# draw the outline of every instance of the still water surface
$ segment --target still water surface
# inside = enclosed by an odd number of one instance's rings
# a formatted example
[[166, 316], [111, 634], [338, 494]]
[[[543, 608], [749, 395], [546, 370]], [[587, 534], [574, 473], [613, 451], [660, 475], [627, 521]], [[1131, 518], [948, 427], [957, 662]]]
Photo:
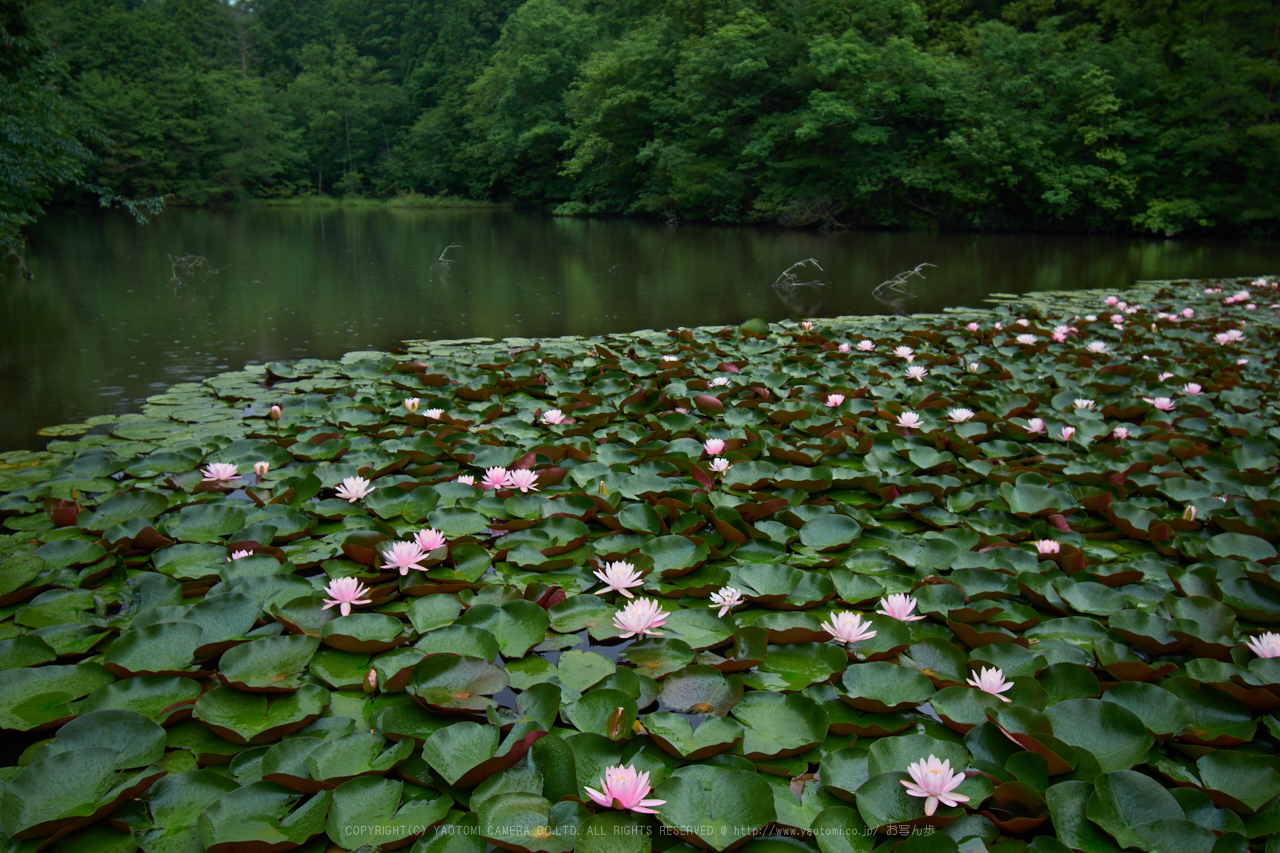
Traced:
[[[809, 232], [573, 219], [504, 210], [297, 209], [259, 208], [240, 210], [171, 210], [139, 227], [123, 213], [85, 209], [52, 211], [33, 229], [28, 261], [35, 280], [22, 280], [12, 266], [0, 265], [0, 450], [44, 445], [34, 430], [99, 414], [135, 411], [146, 398], [177, 382], [195, 380], [250, 363], [304, 357], [333, 358], [351, 350], [388, 348], [405, 339], [577, 335], [694, 325], [737, 324], [754, 316], [774, 320], [977, 305], [989, 293], [1091, 288], [1121, 289], [1138, 279], [1254, 275], [1280, 272], [1280, 245], [1063, 236]], [[876, 284], [924, 261], [937, 265], [903, 305], [886, 306], [870, 296]], [[824, 286], [777, 290], [770, 285], [785, 268], [812, 257], [824, 271], [808, 267], [802, 278], [818, 277]], [[212, 273], [193, 272], [175, 283], [169, 256], [204, 257]], [[448, 267], [434, 265], [448, 245]]]

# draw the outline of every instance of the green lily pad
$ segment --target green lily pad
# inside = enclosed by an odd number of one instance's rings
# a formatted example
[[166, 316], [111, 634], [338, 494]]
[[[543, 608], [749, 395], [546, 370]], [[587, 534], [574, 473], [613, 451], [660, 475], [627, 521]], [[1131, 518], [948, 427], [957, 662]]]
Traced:
[[842, 682], [846, 692], [841, 693], [841, 698], [854, 707], [871, 712], [884, 713], [915, 707], [929, 700], [935, 691], [929, 679], [917, 672], [896, 664], [880, 662], [873, 662], [850, 666], [845, 670]]
[[743, 751], [748, 759], [758, 758], [763, 759], [791, 756], [807, 751], [826, 738], [829, 722], [826, 712], [813, 700], [799, 694], [784, 695], [763, 691], [752, 691], [733, 707], [731, 714], [745, 726]]
[[301, 795], [269, 782], [255, 782], [233, 791], [208, 806], [200, 813], [197, 824], [200, 843], [211, 853], [236, 853], [242, 851], [285, 849], [303, 844], [323, 831], [332, 795], [326, 791], [303, 801]]
[[259, 639], [234, 647], [223, 654], [220, 663], [220, 677], [224, 682], [241, 690], [272, 693], [294, 691], [303, 685], [302, 679], [308, 664], [318, 648], [319, 640], [301, 634]]
[[377, 849], [395, 849], [412, 842], [442, 822], [448, 814], [454, 801], [445, 794], [428, 799], [403, 799], [404, 783], [375, 777], [360, 777], [335, 788], [325, 827], [329, 839], [341, 848], [351, 850], [368, 844]]
[[203, 695], [193, 706], [193, 716], [215, 733], [234, 743], [268, 743], [287, 733], [298, 730], [320, 716], [331, 700], [327, 690], [307, 683], [295, 692], [284, 693], [269, 699], [267, 693], [247, 693], [228, 687], [217, 688]]
[[427, 709], [482, 711], [493, 705], [489, 697], [509, 686], [509, 678], [502, 669], [483, 659], [465, 655], [433, 655], [416, 664], [406, 691]]
[[728, 770], [709, 766], [679, 768], [653, 790], [652, 798], [665, 800], [665, 804], [658, 809], [659, 819], [665, 826], [678, 835], [695, 837], [712, 850], [723, 851], [753, 837], [776, 818], [771, 788], [753, 772]]
[[700, 760], [730, 749], [744, 737], [744, 727], [735, 720], [712, 716], [705, 719], [695, 729], [689, 717], [682, 714], [663, 711], [645, 715], [643, 725], [655, 742], [672, 755], [691, 760]]

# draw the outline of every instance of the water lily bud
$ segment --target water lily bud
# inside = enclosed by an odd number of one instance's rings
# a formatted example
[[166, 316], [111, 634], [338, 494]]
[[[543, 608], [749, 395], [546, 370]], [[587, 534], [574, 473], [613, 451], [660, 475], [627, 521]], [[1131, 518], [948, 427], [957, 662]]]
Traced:
[[378, 677], [375, 669], [370, 668], [365, 677], [362, 684], [363, 690], [366, 694], [372, 694], [378, 689]]
[[599, 496], [604, 496], [608, 495], [609, 490], [606, 482], [602, 480], [603, 481], [599, 481], [598, 492]]
[[1195, 521], [1197, 514], [1197, 508], [1193, 505], [1189, 505], [1184, 510], [1182, 517], [1184, 520], [1191, 521]]
[[270, 468], [269, 462], [265, 461], [254, 462], [253, 469], [258, 478], [260, 479], [266, 476]]
[[278, 405], [272, 405], [270, 409], [270, 417], [272, 420], [279, 421], [282, 416], [282, 408]]

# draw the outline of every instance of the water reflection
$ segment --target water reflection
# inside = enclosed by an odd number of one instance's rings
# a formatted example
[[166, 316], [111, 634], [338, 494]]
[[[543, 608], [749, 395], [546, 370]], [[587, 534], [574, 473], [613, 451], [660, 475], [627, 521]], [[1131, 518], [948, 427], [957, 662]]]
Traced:
[[[0, 363], [0, 449], [40, 446], [33, 430], [98, 414], [136, 410], [142, 400], [168, 386], [256, 362], [307, 356], [330, 358], [355, 349], [384, 349], [403, 339], [591, 334], [680, 325], [736, 324], [748, 319], [935, 310], [979, 302], [987, 293], [1125, 286], [1136, 279], [1260, 274], [1280, 271], [1280, 247], [1237, 243], [1013, 235], [961, 235], [735, 229], [612, 220], [579, 220], [510, 211], [335, 210], [331, 209], [170, 210], [148, 226], [137, 226], [124, 214], [85, 209], [52, 212], [33, 233], [29, 262], [36, 279], [27, 282], [1, 266]], [[870, 296], [877, 284], [924, 261], [937, 266], [911, 288], [916, 297], [885, 305]], [[774, 288], [779, 273], [807, 257], [820, 262], [822, 287]], [[213, 273], [175, 276], [170, 257], [203, 257]], [[448, 245], [450, 266], [435, 263]]]

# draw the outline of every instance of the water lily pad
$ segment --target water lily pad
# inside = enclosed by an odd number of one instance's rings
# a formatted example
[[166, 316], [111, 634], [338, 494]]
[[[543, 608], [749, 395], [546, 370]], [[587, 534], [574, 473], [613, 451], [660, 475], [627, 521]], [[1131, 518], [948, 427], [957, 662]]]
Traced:
[[850, 666], [845, 670], [842, 682], [845, 690], [840, 697], [854, 707], [871, 712], [884, 713], [915, 707], [928, 700], [935, 692], [933, 686], [925, 676], [899, 665], [881, 662], [873, 662]]
[[325, 828], [329, 839], [340, 847], [349, 850], [368, 844], [380, 850], [393, 850], [410, 844], [445, 819], [454, 801], [444, 794], [428, 799], [403, 799], [404, 787], [403, 782], [371, 777], [361, 777], [347, 782], [335, 789]]
[[71, 702], [115, 681], [115, 677], [103, 667], [93, 662], [67, 666], [49, 666], [8, 671], [5, 676], [5, 689], [0, 692], [0, 727], [22, 731], [55, 725], [75, 715]]
[[284, 693], [269, 699], [267, 693], [247, 693], [228, 687], [217, 688], [203, 695], [194, 705], [193, 716], [215, 733], [234, 743], [268, 743], [287, 733], [298, 730], [320, 716], [330, 701], [328, 691], [308, 683], [295, 692]]
[[585, 809], [575, 803], [567, 801], [553, 805], [540, 795], [514, 792], [499, 795], [483, 801], [477, 814], [478, 826], [482, 838], [501, 849], [526, 853], [568, 853], [572, 850], [581, 823], [585, 816]]
[[681, 670], [668, 676], [662, 683], [660, 698], [665, 708], [679, 713], [700, 714], [711, 714], [723, 718], [743, 696], [741, 680], [732, 676], [727, 678], [713, 667], [695, 665]]
[[730, 749], [744, 737], [744, 727], [734, 719], [711, 716], [705, 719], [695, 729], [689, 717], [682, 714], [664, 711], [645, 715], [643, 721], [645, 728], [656, 743], [672, 755], [691, 760], [700, 760]]
[[197, 824], [200, 843], [211, 853], [271, 853], [299, 846], [323, 831], [332, 795], [328, 790], [303, 801], [301, 795], [269, 782], [256, 782], [233, 791], [205, 808], [200, 814]]
[[667, 801], [659, 810], [659, 820], [677, 835], [697, 839], [705, 849], [724, 851], [751, 838], [776, 818], [771, 789], [758, 775], [745, 771], [735, 771], [706, 766], [694, 768], [680, 768], [654, 789], [652, 797]]
[[195, 679], [163, 676], [143, 676], [123, 679], [99, 688], [87, 696], [80, 707], [81, 714], [108, 709], [120, 709], [138, 712], [163, 725], [184, 719], [190, 715], [192, 706], [202, 693], [201, 685]]
[[532, 647], [543, 640], [550, 621], [546, 611], [533, 602], [518, 600], [505, 603], [500, 608], [490, 604], [475, 604], [457, 621], [457, 625], [481, 628], [487, 631], [497, 639], [502, 653], [505, 657], [514, 659], [523, 657]]
[[465, 655], [434, 655], [424, 659], [416, 665], [406, 691], [426, 708], [447, 711], [483, 711], [493, 704], [489, 697], [509, 686], [509, 678], [502, 669], [483, 659]]
[[384, 614], [364, 613], [354, 613], [347, 616], [341, 616], [324, 624], [320, 631], [319, 639], [326, 645], [345, 651], [371, 654], [394, 648], [408, 639], [400, 620]]
[[1172, 795], [1153, 779], [1131, 770], [1122, 770], [1099, 776], [1094, 782], [1094, 791], [1088, 800], [1087, 813], [1089, 820], [1101, 827], [1122, 846], [1141, 846], [1138, 828], [1162, 820], [1182, 820], [1185, 814]]
[[222, 654], [219, 676], [223, 682], [241, 690], [269, 693], [294, 691], [303, 685], [302, 677], [319, 644], [318, 639], [302, 635], [262, 638], [235, 647]]
[[797, 694], [782, 695], [764, 691], [754, 691], [747, 694], [732, 708], [731, 715], [745, 725], [743, 751], [748, 759], [764, 759], [791, 756], [806, 751], [826, 738], [830, 719], [820, 705], [807, 697]]
[[209, 672], [191, 666], [201, 638], [202, 630], [200, 626], [189, 622], [166, 622], [141, 627], [122, 633], [108, 649], [103, 659], [103, 666], [121, 678], [139, 675], [176, 675], [197, 678], [208, 676]]

